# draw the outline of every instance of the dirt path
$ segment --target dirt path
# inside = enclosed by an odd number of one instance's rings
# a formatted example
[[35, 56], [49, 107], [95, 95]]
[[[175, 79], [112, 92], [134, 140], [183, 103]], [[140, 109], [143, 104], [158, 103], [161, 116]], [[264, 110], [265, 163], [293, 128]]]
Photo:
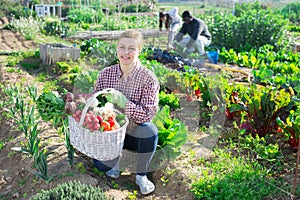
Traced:
[[4, 17], [5, 18], [0, 18], [0, 53], [3, 52], [13, 52], [17, 51], [28, 50], [33, 49], [33, 50], [37, 48], [37, 45], [31, 40], [25, 40], [23, 36], [19, 33], [16, 33], [10, 30], [4, 28], [8, 23], [8, 19]]

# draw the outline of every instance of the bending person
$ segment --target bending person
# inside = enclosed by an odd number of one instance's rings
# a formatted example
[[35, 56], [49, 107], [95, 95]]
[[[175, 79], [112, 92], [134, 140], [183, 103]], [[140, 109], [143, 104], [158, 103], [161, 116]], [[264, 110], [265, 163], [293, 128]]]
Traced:
[[[174, 45], [176, 49], [176, 47], [175, 43], [177, 43], [184, 48], [184, 52], [188, 52], [189, 53], [194, 52], [194, 50], [198, 50], [197, 51], [201, 56], [205, 55], [205, 51], [204, 47], [210, 46], [211, 42], [211, 35], [205, 22], [200, 19], [193, 17], [190, 12], [186, 10], [182, 13], [182, 18], [184, 22], [181, 29], [180, 30], [176, 35], [174, 39]], [[184, 35], [188, 34], [188, 36]]]
[[182, 22], [180, 17], [178, 13], [178, 9], [179, 8], [175, 7], [174, 8], [167, 12], [167, 13], [171, 19], [171, 23], [169, 28], [168, 39], [168, 49], [173, 49], [173, 42], [175, 35], [177, 31], [181, 26]]

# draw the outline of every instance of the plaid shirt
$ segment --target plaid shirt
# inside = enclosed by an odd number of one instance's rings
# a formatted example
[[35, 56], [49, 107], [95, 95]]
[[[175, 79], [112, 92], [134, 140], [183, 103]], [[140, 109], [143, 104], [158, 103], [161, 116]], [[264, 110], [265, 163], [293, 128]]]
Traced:
[[97, 80], [93, 93], [97, 92], [107, 88], [113, 88], [119, 91], [125, 95], [128, 100], [126, 104], [125, 109], [121, 111], [129, 118], [130, 122], [129, 127], [133, 126], [132, 122], [139, 124], [151, 121], [156, 114], [158, 109], [159, 97], [159, 90], [160, 86], [158, 81], [156, 77], [153, 72], [139, 64], [134, 69], [125, 80], [122, 74], [119, 64], [117, 64], [106, 68], [101, 71]]

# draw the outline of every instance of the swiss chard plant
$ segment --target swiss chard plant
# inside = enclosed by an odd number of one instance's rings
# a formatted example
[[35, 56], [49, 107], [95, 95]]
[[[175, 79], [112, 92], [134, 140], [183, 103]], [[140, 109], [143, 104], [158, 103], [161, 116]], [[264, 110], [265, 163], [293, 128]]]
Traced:
[[159, 96], [159, 105], [164, 106], [164, 105], [168, 105], [172, 110], [175, 110], [180, 108], [180, 104], [179, 99], [174, 93], [171, 93], [169, 94], [163, 91], [160, 91]]
[[277, 117], [276, 121], [278, 125], [282, 130], [285, 137], [288, 141], [291, 146], [291, 147], [295, 148], [299, 147], [300, 129], [300, 105], [298, 102], [298, 106], [294, 109], [290, 110], [290, 113], [287, 118], [284, 119], [283, 117], [279, 116]]
[[188, 130], [184, 123], [182, 123], [179, 119], [175, 118], [172, 119], [170, 116], [170, 110], [169, 106], [164, 106], [157, 114], [153, 119], [153, 123], [157, 126], [158, 130], [158, 145], [157, 152], [155, 158], [159, 160], [159, 161], [172, 160], [179, 156], [181, 152], [181, 148], [185, 141], [186, 143]]
[[243, 98], [244, 102], [243, 102], [246, 108], [243, 112], [247, 112], [246, 113], [245, 121], [242, 126], [244, 127], [248, 127], [247, 129], [254, 135], [258, 134], [260, 136], [264, 136], [272, 133], [276, 133], [277, 129], [276, 118], [285, 114], [288, 113], [292, 106], [290, 93], [282, 89], [278, 91], [271, 88], [265, 88], [263, 87], [259, 89], [253, 85], [249, 94], [244, 94]]
[[98, 77], [98, 71], [90, 70], [89, 71], [81, 73], [75, 78], [74, 83], [74, 90], [79, 94], [89, 94], [93, 92], [94, 86]]

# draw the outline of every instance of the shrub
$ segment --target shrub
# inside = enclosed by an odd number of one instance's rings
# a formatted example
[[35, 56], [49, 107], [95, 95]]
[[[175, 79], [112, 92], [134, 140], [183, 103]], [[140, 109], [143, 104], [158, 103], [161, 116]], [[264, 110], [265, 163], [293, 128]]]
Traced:
[[105, 16], [104, 14], [101, 10], [97, 11], [93, 10], [95, 9], [86, 8], [82, 8], [80, 9], [73, 9], [68, 12], [68, 16], [67, 16], [70, 22], [77, 23], [93, 23], [97, 21], [99, 23]]
[[139, 5], [132, 4], [127, 6], [122, 7], [122, 12], [138, 12], [136, 11], [141, 12], [149, 12], [151, 11], [150, 8], [149, 8], [145, 5], [137, 4]]
[[42, 21], [31, 16], [27, 17], [20, 17], [20, 19], [13, 19], [10, 24], [12, 29], [13, 30], [19, 32], [27, 39], [33, 39], [33, 37], [37, 35], [40, 31], [41, 32], [43, 26], [43, 22]]
[[17, 17], [15, 18], [19, 18], [23, 13], [23, 9], [22, 5], [18, 2], [14, 2], [10, 0], [1, 0], [0, 3], [0, 17], [7, 16], [12, 16], [10, 15]]
[[46, 18], [45, 20], [45, 24], [43, 28], [44, 30], [45, 35], [49, 35], [56, 36], [60, 37], [62, 35], [66, 35], [69, 28], [69, 27], [62, 23], [61, 22], [58, 18]]
[[293, 2], [295, 3], [288, 4], [278, 11], [285, 19], [289, 19], [290, 22], [296, 24], [294, 25], [299, 25], [300, 23], [300, 2]]
[[71, 199], [75, 199], [88, 200], [93, 199], [102, 200], [106, 200], [108, 199], [103, 192], [101, 188], [100, 188], [85, 184], [83, 184], [77, 181], [71, 181], [69, 182], [60, 184], [56, 187], [49, 190], [44, 190], [39, 193], [35, 195], [30, 199], [35, 200], [39, 200], [58, 199], [62, 200]]
[[223, 14], [216, 14], [210, 17], [206, 17], [205, 21], [208, 25], [212, 35], [212, 45], [219, 47], [224, 47], [228, 49], [232, 48], [239, 51], [248, 50], [244, 48], [258, 48], [266, 44], [274, 45], [277, 49], [285, 43], [286, 41], [284, 33], [285, 29], [285, 25], [287, 25], [287, 20], [284, 20], [282, 16], [274, 14], [271, 10], [265, 9], [260, 9], [256, 8], [251, 10], [245, 10], [239, 14], [240, 16], [227, 15]]

